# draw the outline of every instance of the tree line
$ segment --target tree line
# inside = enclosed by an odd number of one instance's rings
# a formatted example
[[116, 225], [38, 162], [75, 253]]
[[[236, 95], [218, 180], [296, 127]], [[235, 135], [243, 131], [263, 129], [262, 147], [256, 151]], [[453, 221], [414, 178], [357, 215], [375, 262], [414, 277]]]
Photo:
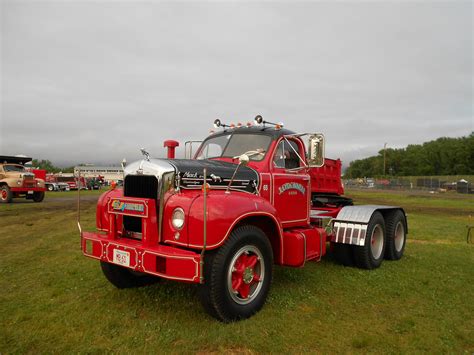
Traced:
[[384, 149], [380, 150], [377, 155], [362, 159], [352, 161], [346, 170], [344, 176], [346, 178], [376, 177], [389, 176], [425, 176], [448, 175], [474, 175], [474, 131], [470, 135], [458, 138], [450, 138], [444, 137], [421, 144], [417, 144], [409, 145], [405, 148], [397, 149], [387, 148], [385, 151], [385, 173], [384, 170]]
[[43, 169], [50, 173], [57, 173], [61, 172], [66, 173], [73, 173], [74, 171], [74, 166], [68, 167], [63, 168], [55, 166], [50, 160], [41, 160], [33, 159], [32, 162], [32, 166], [36, 168]]

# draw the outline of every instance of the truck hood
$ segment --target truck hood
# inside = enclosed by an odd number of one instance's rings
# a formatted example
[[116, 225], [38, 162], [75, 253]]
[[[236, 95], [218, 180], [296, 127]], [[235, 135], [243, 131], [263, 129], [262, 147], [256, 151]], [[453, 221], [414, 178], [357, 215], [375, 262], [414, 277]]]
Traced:
[[[207, 168], [207, 182], [213, 189], [226, 189], [238, 165], [221, 161], [209, 160], [168, 159], [151, 159], [149, 160], [143, 160], [132, 163], [125, 168], [124, 175], [155, 175], [159, 180], [164, 173], [174, 172], [180, 188], [187, 189], [201, 189], [203, 182], [203, 169]], [[244, 166], [240, 166], [233, 181], [231, 188], [252, 193], [258, 189], [259, 181], [259, 175], [254, 169]]]
[[[182, 188], [201, 188], [203, 181], [203, 169], [207, 168], [207, 182], [213, 189], [226, 189], [238, 165], [226, 162], [211, 160], [194, 160], [177, 159], [173, 160], [169, 160], [170, 164], [174, 166]], [[245, 166], [240, 166], [234, 178], [231, 188], [254, 193], [258, 189], [259, 181], [259, 174], [252, 168]]]

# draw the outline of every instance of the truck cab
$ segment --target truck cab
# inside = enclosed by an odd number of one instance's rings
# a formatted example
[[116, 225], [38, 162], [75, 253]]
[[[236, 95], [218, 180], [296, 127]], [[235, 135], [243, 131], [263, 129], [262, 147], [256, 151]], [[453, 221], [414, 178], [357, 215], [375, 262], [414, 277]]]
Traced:
[[257, 171], [259, 175], [258, 190], [259, 195], [268, 201], [278, 212], [279, 218], [283, 227], [289, 227], [304, 226], [309, 224], [309, 214], [311, 199], [311, 177], [308, 172], [309, 165], [306, 159], [306, 151], [303, 141], [293, 132], [282, 128], [253, 126], [224, 131], [212, 135], [205, 140], [197, 151], [195, 159], [208, 159], [222, 161], [235, 164], [241, 154], [247, 154], [249, 158], [248, 167]]
[[399, 260], [403, 254], [407, 230], [406, 216], [402, 208], [394, 206], [353, 206], [351, 200], [343, 196], [340, 160], [324, 159], [324, 135], [315, 133], [295, 133], [277, 124], [272, 124], [257, 116], [255, 125], [237, 126], [216, 125], [223, 130], [209, 135], [200, 145], [192, 159], [173, 159], [175, 144], [168, 159], [154, 159], [142, 148], [143, 159], [124, 167], [124, 189], [111, 189], [99, 198], [97, 209], [97, 232], [84, 232], [78, 222], [84, 255], [100, 260], [105, 277], [118, 288], [140, 286], [163, 278], [199, 284], [199, 296], [205, 310], [214, 317], [225, 322], [248, 318], [262, 307], [269, 291], [274, 264], [300, 268], [310, 261], [320, 261], [330, 247], [341, 263], [368, 269], [378, 268], [384, 259]]

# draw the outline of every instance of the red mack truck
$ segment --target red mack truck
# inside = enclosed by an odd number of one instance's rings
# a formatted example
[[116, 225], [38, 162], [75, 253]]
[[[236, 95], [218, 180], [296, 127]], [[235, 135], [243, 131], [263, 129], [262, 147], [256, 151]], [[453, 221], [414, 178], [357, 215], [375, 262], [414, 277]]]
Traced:
[[402, 258], [408, 229], [405, 212], [401, 207], [372, 205], [354, 206], [351, 200], [343, 196], [340, 160], [324, 159], [325, 140], [322, 134], [298, 134], [256, 116], [256, 124], [228, 126], [216, 119], [215, 126], [224, 130], [210, 135], [200, 144], [193, 159], [173, 159], [177, 142], [168, 141], [168, 159], [152, 159], [142, 148], [143, 159], [124, 167], [124, 187], [107, 191], [98, 200], [96, 219], [97, 232], [84, 232], [78, 219], [83, 255], [99, 260], [104, 276], [117, 288], [139, 287], [164, 279], [199, 284], [199, 298], [205, 310], [219, 321], [229, 322], [250, 317], [263, 307], [271, 285], [273, 264], [301, 268], [309, 261], [320, 261], [330, 247], [339, 263], [366, 269], [377, 269], [385, 259], [396, 260]]

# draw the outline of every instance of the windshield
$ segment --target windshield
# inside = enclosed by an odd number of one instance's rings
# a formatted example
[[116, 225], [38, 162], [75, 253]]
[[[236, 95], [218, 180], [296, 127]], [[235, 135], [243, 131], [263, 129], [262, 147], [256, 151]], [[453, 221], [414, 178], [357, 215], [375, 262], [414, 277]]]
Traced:
[[3, 167], [5, 172], [25, 172], [25, 168], [23, 166], [19, 165], [4, 165]]
[[209, 139], [205, 141], [196, 155], [196, 159], [206, 159], [220, 157], [228, 157], [233, 158], [241, 155], [245, 153], [249, 156], [250, 160], [259, 161], [263, 159], [272, 139], [270, 136], [261, 134], [229, 134]]

